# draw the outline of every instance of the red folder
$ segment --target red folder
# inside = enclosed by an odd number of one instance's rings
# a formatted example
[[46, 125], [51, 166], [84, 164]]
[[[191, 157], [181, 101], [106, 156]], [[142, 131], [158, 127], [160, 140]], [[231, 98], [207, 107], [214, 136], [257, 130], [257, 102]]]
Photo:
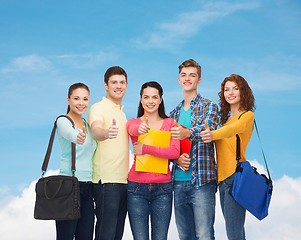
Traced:
[[[180, 140], [180, 155], [184, 154], [182, 153], [188, 153], [186, 154], [190, 155], [191, 147], [191, 141], [189, 139], [185, 138], [186, 139]], [[181, 125], [183, 128], [187, 128], [185, 127], [182, 125]]]

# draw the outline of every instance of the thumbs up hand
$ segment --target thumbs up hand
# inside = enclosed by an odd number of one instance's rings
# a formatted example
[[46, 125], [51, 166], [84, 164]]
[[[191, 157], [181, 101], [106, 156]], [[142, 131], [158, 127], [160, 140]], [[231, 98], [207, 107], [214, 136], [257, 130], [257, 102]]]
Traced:
[[77, 136], [77, 144], [82, 144], [80, 145], [84, 144], [86, 137], [87, 130], [86, 129], [85, 125], [84, 124], [82, 128], [83, 132], [79, 132]]
[[212, 132], [211, 134], [210, 128], [206, 121], [205, 122], [205, 130], [200, 133], [202, 134], [200, 134], [202, 139], [204, 143], [208, 143], [212, 141], [213, 137]]
[[119, 129], [117, 125], [116, 124], [116, 120], [114, 117], [112, 120], [112, 124], [109, 128], [107, 133], [107, 137], [108, 139], [112, 139], [117, 138], [118, 133], [118, 129]]
[[189, 129], [185, 128], [183, 128], [180, 124], [175, 121], [177, 120], [174, 120], [174, 124], [175, 126], [171, 128], [171, 134], [173, 139], [176, 140], [182, 140], [186, 138], [188, 138], [192, 135], [191, 134], [190, 132]]
[[150, 128], [148, 122], [148, 118], [146, 115], [145, 119], [146, 120], [142, 122], [139, 126], [138, 133], [141, 135], [146, 134]]

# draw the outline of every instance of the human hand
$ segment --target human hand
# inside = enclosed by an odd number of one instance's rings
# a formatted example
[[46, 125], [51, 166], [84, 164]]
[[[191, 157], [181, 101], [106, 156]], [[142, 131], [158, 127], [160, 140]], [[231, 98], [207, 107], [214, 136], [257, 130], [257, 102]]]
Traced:
[[183, 153], [176, 161], [177, 165], [179, 165], [182, 169], [183, 170], [186, 172], [190, 169], [189, 168], [191, 160], [190, 156], [186, 153]]
[[146, 115], [145, 119], [146, 120], [142, 122], [139, 126], [138, 133], [141, 135], [146, 134], [150, 128], [148, 122], [148, 118]]
[[82, 144], [80, 145], [84, 144], [86, 137], [87, 130], [86, 129], [85, 125], [84, 124], [82, 128], [83, 132], [79, 132], [77, 136], [77, 144]]
[[172, 127], [171, 130], [171, 134], [173, 139], [176, 140], [182, 140], [186, 138], [189, 138], [191, 134], [189, 130], [190, 129], [184, 128], [174, 120], [175, 127]]
[[200, 133], [202, 139], [204, 143], [208, 143], [212, 141], [213, 137], [213, 136], [208, 125], [206, 121], [205, 122], [205, 130]]
[[142, 151], [143, 145], [141, 142], [135, 142], [133, 145], [134, 154], [137, 155], [142, 155]]
[[112, 124], [109, 128], [107, 132], [107, 139], [112, 139], [117, 138], [119, 128], [118, 127], [116, 124], [116, 120], [114, 117], [112, 120]]

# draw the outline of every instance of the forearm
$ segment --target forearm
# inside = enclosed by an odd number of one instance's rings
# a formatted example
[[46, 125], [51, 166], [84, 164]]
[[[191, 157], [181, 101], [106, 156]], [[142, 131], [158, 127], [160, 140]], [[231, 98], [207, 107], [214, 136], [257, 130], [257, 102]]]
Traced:
[[232, 137], [233, 136], [247, 131], [251, 131], [252, 128], [254, 123], [254, 115], [252, 112], [248, 112], [242, 116], [241, 119], [232, 121], [232, 122], [227, 125], [224, 126], [217, 130], [213, 131], [212, 132], [213, 136], [213, 140], [215, 140]]
[[90, 129], [92, 130], [92, 135], [94, 140], [99, 141], [103, 141], [107, 139], [108, 139], [108, 129], [99, 128]]
[[76, 143], [77, 143], [77, 136], [79, 132], [75, 129], [72, 126], [68, 119], [64, 118], [59, 118], [57, 122], [57, 131], [62, 137], [71, 142]]
[[179, 157], [180, 153], [180, 146], [179, 141], [173, 140], [172, 139], [171, 144], [169, 147], [160, 147], [147, 145], [143, 145], [142, 155], [143, 154], [149, 154], [158, 157], [169, 159], [176, 159]]
[[219, 117], [217, 105], [213, 104], [208, 107], [207, 113], [202, 120], [202, 123], [200, 124], [196, 123], [195, 126], [189, 129], [191, 133], [190, 141], [200, 141], [202, 140], [201, 136], [201, 132], [205, 130], [206, 128], [205, 123], [206, 121], [211, 131], [216, 129], [218, 125], [219, 121]]
[[127, 123], [127, 128], [129, 135], [134, 136], [138, 136], [140, 135], [138, 131], [139, 129], [139, 124], [135, 124], [133, 123], [129, 120]]

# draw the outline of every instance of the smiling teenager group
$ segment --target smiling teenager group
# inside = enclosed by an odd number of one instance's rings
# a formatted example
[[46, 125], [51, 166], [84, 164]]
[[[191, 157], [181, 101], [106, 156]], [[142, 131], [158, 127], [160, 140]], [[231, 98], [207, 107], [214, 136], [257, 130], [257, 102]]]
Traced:
[[[58, 138], [62, 153], [60, 174], [70, 175], [71, 155], [70, 141], [76, 143], [76, 175], [80, 182], [81, 219], [76, 220], [56, 221], [57, 240], [92, 240], [95, 235], [95, 240], [122, 240], [125, 220], [127, 211], [134, 240], [149, 240], [149, 217], [151, 225], [151, 239], [156, 240], [167, 239], [172, 210], [173, 197], [176, 224], [180, 240], [214, 239], [215, 195], [219, 186], [221, 204], [228, 239], [245, 239], [244, 223], [246, 210], [237, 203], [229, 193], [233, 181], [236, 164], [236, 134], [240, 135], [242, 160], [245, 160], [245, 152], [253, 130], [254, 114], [254, 98], [248, 83], [241, 76], [233, 74], [225, 78], [221, 85], [220, 98], [220, 112], [216, 104], [197, 93], [197, 87], [201, 81], [201, 68], [198, 63], [191, 59], [180, 64], [178, 82], [182, 88], [184, 100], [167, 116], [165, 112], [162, 86], [154, 81], [144, 83], [141, 88], [137, 118], [127, 120], [123, 111], [122, 100], [128, 86], [127, 75], [122, 67], [115, 66], [108, 69], [104, 76], [104, 86], [107, 94], [100, 102], [93, 104], [89, 111], [88, 122], [82, 118], [89, 106], [89, 88], [80, 82], [70, 86], [67, 99], [68, 107], [67, 115], [75, 122], [75, 130], [66, 118], [59, 118], [57, 125]], [[172, 172], [169, 167], [166, 173], [138, 171], [136, 167], [136, 157], [146, 154], [171, 160]], [[171, 132], [169, 146], [162, 147], [143, 144], [137, 139], [141, 135], [147, 134], [150, 130], [167, 131]], [[131, 137], [134, 153], [134, 162], [129, 172], [129, 136]], [[189, 139], [191, 143], [190, 152], [182, 153], [180, 140]], [[96, 216], [95, 233], [94, 235], [94, 213]], [[215, 157], [214, 141], [216, 148], [216, 162]], [[215, 130], [220, 123], [220, 128]]]

